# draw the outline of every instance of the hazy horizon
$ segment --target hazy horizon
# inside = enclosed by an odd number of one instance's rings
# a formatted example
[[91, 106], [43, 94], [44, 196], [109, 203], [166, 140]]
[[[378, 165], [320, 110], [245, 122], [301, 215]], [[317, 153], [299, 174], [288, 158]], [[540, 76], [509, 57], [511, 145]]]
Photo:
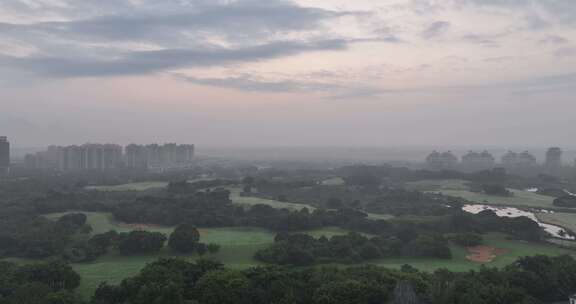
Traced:
[[497, 146], [507, 148], [518, 146], [575, 146], [570, 126], [575, 122], [576, 62], [576, 3], [572, 0], [535, 1], [425, 0], [357, 1], [333, 0], [189, 0], [183, 1], [121, 0], [115, 1], [33, 0], [3, 0], [0, 5], [0, 135], [7, 135], [15, 147], [40, 147], [49, 145], [91, 142], [139, 143], [158, 142], [196, 143], [199, 147], [282, 146]]

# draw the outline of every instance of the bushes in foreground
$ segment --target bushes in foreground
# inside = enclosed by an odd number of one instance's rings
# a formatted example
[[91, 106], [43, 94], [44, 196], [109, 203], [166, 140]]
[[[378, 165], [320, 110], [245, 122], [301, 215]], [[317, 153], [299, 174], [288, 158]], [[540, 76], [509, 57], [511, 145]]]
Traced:
[[563, 302], [576, 290], [576, 260], [569, 256], [552, 257], [537, 256], [521, 258], [511, 265], [502, 269], [482, 268], [478, 271], [472, 271], [459, 273], [441, 269], [432, 273], [422, 272], [410, 267], [397, 270], [372, 266], [348, 267], [319, 267], [305, 268], [259, 267], [241, 271], [226, 269], [220, 264], [210, 261], [201, 260], [193, 263], [175, 259], [161, 259], [148, 265], [135, 277], [127, 279], [117, 286], [102, 284], [93, 297], [92, 304], [120, 304], [127, 303], [150, 304], [162, 303], [179, 304], [189, 303], [216, 304], [257, 304], [280, 303], [305, 304], [385, 304], [397, 299], [402, 303], [461, 304], [531, 304]]

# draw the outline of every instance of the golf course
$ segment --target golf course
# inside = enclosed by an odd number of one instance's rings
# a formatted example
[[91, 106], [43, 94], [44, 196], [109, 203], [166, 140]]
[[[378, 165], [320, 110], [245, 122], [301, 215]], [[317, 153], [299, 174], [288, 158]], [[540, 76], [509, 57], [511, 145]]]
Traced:
[[[572, 253], [572, 251], [551, 245], [508, 239], [507, 235], [496, 233], [484, 235], [483, 249], [488, 250], [485, 262], [474, 261], [472, 249], [454, 245], [450, 246], [453, 259], [417, 258], [390, 258], [374, 260], [368, 263], [391, 268], [399, 268], [407, 264], [419, 269], [429, 271], [444, 268], [454, 271], [465, 271], [477, 269], [483, 265], [498, 267], [508, 265], [520, 257], [539, 254], [552, 256]], [[242, 269], [262, 264], [253, 258], [256, 251], [267, 247], [274, 242], [275, 232], [265, 229], [249, 227], [225, 227], [215, 228], [199, 229], [201, 242], [221, 245], [221, 250], [214, 254], [207, 254], [203, 257], [220, 261], [230, 268]], [[73, 268], [83, 277], [79, 291], [84, 297], [89, 297], [102, 282], [116, 284], [124, 279], [135, 275], [147, 264], [161, 257], [177, 257], [189, 260], [199, 259], [198, 254], [186, 255], [176, 254], [165, 246], [159, 253], [148, 255], [124, 256], [112, 251], [92, 262], [73, 264]], [[501, 198], [468, 192], [464, 182], [457, 180], [419, 182], [410, 184], [410, 188], [441, 192], [447, 195], [459, 196], [486, 204], [520, 206], [545, 207], [552, 203], [550, 198], [531, 193], [521, 191], [513, 198]], [[174, 227], [140, 224], [128, 224], [116, 221], [110, 213], [98, 212], [83, 212], [87, 217], [87, 222], [92, 228], [90, 235], [100, 234], [113, 230], [120, 232], [127, 232], [135, 230], [143, 230], [162, 233], [167, 236], [173, 231]], [[240, 188], [230, 187], [232, 203], [247, 207], [262, 204], [277, 208], [296, 210], [307, 208], [312, 211], [316, 208], [306, 204], [290, 203], [256, 197], [240, 196]], [[99, 191], [144, 191], [166, 187], [164, 182], [142, 182], [106, 187], [92, 188]], [[345, 229], [333, 227], [324, 228], [301, 232], [317, 238], [323, 236], [329, 237], [350, 233]], [[546, 217], [546, 221], [558, 224], [573, 225], [573, 214], [541, 214]], [[62, 212], [43, 215], [52, 220], [56, 220], [69, 212]], [[369, 218], [380, 219], [391, 219], [388, 215], [369, 214]], [[10, 259], [22, 263], [36, 262], [34, 260]]]

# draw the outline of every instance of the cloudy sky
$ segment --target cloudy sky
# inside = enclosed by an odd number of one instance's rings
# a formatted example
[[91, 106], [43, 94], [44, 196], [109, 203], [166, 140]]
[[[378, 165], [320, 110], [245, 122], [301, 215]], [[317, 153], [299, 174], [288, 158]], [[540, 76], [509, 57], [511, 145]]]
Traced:
[[554, 145], [573, 146], [576, 110], [576, 0], [162, 0], [0, 0], [0, 133], [10, 136], [16, 146], [39, 146], [54, 143], [179, 141], [209, 146], [324, 145], [380, 146], [401, 145]]

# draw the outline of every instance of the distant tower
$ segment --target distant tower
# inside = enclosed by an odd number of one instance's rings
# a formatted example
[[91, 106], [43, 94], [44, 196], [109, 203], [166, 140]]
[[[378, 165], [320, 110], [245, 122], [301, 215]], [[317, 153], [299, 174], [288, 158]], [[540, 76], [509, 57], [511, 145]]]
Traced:
[[554, 175], [555, 175], [559, 174], [562, 167], [562, 153], [563, 153], [561, 149], [557, 147], [551, 147], [553, 148], [549, 148], [546, 154], [545, 168], [547, 173]]
[[4, 136], [0, 136], [0, 177], [1, 175], [5, 175], [8, 173], [10, 165], [10, 144], [8, 141], [7, 137]]

